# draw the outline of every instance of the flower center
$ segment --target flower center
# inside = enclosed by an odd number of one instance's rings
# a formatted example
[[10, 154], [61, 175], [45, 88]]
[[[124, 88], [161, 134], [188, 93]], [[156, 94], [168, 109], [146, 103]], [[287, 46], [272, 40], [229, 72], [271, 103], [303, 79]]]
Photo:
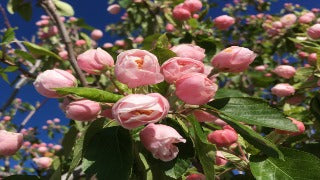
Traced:
[[146, 114], [144, 115], [149, 115], [153, 113], [153, 110], [136, 110], [131, 112], [133, 113], [132, 114], [137, 115]]
[[228, 48], [224, 50], [224, 52], [231, 53], [233, 51], [232, 48]]
[[144, 62], [144, 60], [142, 59], [138, 59], [134, 61], [137, 63], [135, 64], [137, 64], [139, 69], [141, 69]]

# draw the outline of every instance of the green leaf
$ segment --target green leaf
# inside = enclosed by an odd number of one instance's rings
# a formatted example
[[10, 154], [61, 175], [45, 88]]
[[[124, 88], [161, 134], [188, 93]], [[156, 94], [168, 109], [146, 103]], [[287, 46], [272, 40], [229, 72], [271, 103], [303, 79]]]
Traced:
[[191, 161], [189, 160], [185, 160], [178, 158], [176, 162], [172, 168], [166, 171], [165, 172], [166, 175], [172, 178], [177, 179], [179, 178], [186, 173], [187, 169], [190, 167], [191, 163]]
[[257, 180], [314, 180], [319, 179], [320, 175], [320, 159], [313, 155], [305, 152], [287, 148], [280, 148], [284, 155], [284, 161], [275, 158], [269, 157], [269, 158], [258, 156], [254, 156], [250, 158], [250, 168], [252, 173]]
[[168, 49], [170, 44], [168, 38], [166, 34], [162, 34], [157, 40], [157, 42], [156, 47], [159, 48]]
[[74, 11], [71, 5], [65, 2], [59, 0], [55, 0], [53, 1], [56, 6], [57, 9], [59, 14], [62, 16], [74, 16]]
[[320, 121], [320, 96], [318, 93], [316, 96], [311, 99], [310, 104], [310, 110], [314, 116], [315, 116], [319, 123]]
[[32, 14], [32, 4], [30, 2], [26, 2], [23, 0], [9, 0], [7, 5], [7, 9], [9, 13], [14, 14], [15, 12], [19, 12], [18, 13], [23, 19], [27, 21], [31, 20]]
[[2, 180], [40, 180], [40, 178], [36, 176], [28, 175], [14, 175], [7, 177]]
[[84, 20], [85, 19], [78, 18], [80, 19], [76, 19], [78, 20], [75, 22], [76, 25], [84, 29], [91, 31], [95, 29], [95, 28], [87, 24]]
[[62, 60], [58, 55], [49, 50], [45, 48], [30, 42], [24, 41], [23, 43], [29, 50], [32, 54], [38, 55], [49, 56], [54, 58], [58, 60]]
[[14, 40], [15, 36], [14, 28], [9, 28], [9, 30], [8, 28], [4, 34], [2, 41], [1, 45], [2, 44], [7, 44]]
[[32, 63], [36, 62], [35, 61], [35, 59], [31, 56], [33, 55], [31, 55], [27, 52], [17, 49], [15, 49], [15, 54], [19, 57]]
[[[240, 134], [245, 140], [264, 153], [269, 156], [278, 158], [282, 159], [283, 158], [283, 154], [281, 152], [276, 146], [275, 144], [264, 138], [259, 134], [250, 128], [240, 123], [236, 120], [230, 117], [229, 117], [222, 113], [218, 113], [219, 117], [225, 121], [236, 130], [236, 132]], [[210, 106], [205, 106], [208, 107], [209, 107], [210, 110]], [[218, 110], [213, 110], [216, 111]]]
[[119, 0], [119, 5], [123, 8], [127, 8], [131, 3], [132, 5], [132, 0]]
[[64, 137], [62, 141], [63, 153], [65, 157], [68, 157], [71, 152], [75, 142], [76, 142], [77, 136], [79, 132], [75, 126], [72, 126], [69, 130], [64, 136]]
[[5, 81], [10, 84], [9, 82], [8, 75], [4, 73], [0, 73], [0, 75], [3, 79]]
[[13, 72], [17, 70], [19, 68], [16, 66], [9, 66], [5, 68], [4, 71], [5, 72]]
[[176, 57], [177, 56], [176, 53], [175, 53], [172, 51], [168, 49], [160, 48], [158, 48], [158, 47], [150, 51], [152, 53], [157, 56], [160, 66], [162, 64], [169, 59], [173, 57]]
[[215, 153], [216, 149], [215, 145], [212, 144], [207, 142], [206, 137], [199, 123], [195, 118], [194, 116], [189, 116], [188, 119], [191, 123], [193, 127], [194, 131], [193, 138], [194, 138], [195, 148], [198, 159], [199, 159], [205, 174], [207, 180], [214, 180], [215, 178], [215, 170], [214, 166], [215, 162]]
[[302, 68], [298, 68], [294, 77], [294, 81], [297, 82], [302, 81], [304, 82], [308, 80], [309, 77], [313, 75], [314, 69], [313, 67], [300, 67]]
[[79, 96], [85, 98], [95, 101], [100, 102], [116, 102], [124, 96], [115, 94], [105, 91], [98, 89], [93, 88], [77, 87], [69, 87], [67, 88], [58, 88], [57, 87], [56, 92], [61, 95], [66, 95], [71, 94]]
[[239, 90], [226, 88], [220, 88], [222, 89], [218, 89], [218, 91], [216, 93], [214, 98], [217, 99], [232, 97], [248, 97], [249, 95], [244, 93]]
[[155, 34], [148, 36], [144, 39], [143, 43], [142, 48], [146, 50], [150, 50], [154, 48], [156, 45], [158, 38], [162, 35], [160, 34]]
[[250, 124], [258, 125], [267, 127], [296, 132], [298, 128], [290, 120], [286, 118], [282, 112], [276, 109], [269, 106], [267, 102], [262, 99], [255, 98], [249, 97], [236, 97], [232, 98], [227, 98], [217, 99], [207, 104], [217, 109], [222, 113], [235, 120], [243, 122]]
[[125, 180], [129, 179], [129, 177], [133, 163], [133, 154], [132, 143], [129, 131], [118, 126], [106, 128], [102, 130], [92, 137], [86, 150], [84, 155], [85, 159], [91, 162], [85, 170], [85, 174], [90, 177], [94, 175], [98, 179], [110, 179]]

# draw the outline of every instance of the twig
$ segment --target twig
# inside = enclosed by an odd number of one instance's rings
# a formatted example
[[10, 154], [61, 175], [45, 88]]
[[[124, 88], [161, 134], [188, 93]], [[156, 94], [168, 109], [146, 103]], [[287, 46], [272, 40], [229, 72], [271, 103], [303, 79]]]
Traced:
[[21, 130], [27, 123], [36, 112], [36, 111], [44, 105], [48, 100], [48, 98], [44, 99], [40, 104], [37, 104], [35, 109], [29, 112], [29, 113], [24, 120], [23, 120], [18, 129], [18, 132], [22, 131]]
[[1, 61], [2, 62], [5, 64], [9, 65], [10, 66], [16, 66], [21, 73], [26, 76], [31, 78], [35, 78], [37, 77], [33, 74], [24, 69], [19, 65], [9, 61], [2, 58]]
[[52, 0], [41, 0], [40, 2], [41, 6], [45, 9], [49, 16], [52, 17], [56, 24], [59, 30], [62, 40], [66, 47], [67, 53], [68, 51], [68, 56], [70, 60], [70, 63], [79, 78], [80, 81], [83, 86], [88, 86], [88, 84], [83, 73], [79, 67], [76, 60], [75, 53], [74, 53], [71, 40], [67, 32], [66, 28], [64, 24], [61, 20], [59, 15], [57, 14], [57, 10]]

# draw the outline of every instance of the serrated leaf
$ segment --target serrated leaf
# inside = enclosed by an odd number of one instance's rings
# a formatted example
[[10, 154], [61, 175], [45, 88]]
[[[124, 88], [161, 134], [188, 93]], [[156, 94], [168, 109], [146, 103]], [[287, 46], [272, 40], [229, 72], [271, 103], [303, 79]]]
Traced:
[[74, 16], [74, 11], [71, 5], [65, 2], [59, 0], [55, 0], [53, 1], [57, 8], [58, 12], [61, 16]]
[[173, 57], [176, 57], [177, 56], [176, 53], [175, 53], [172, 51], [168, 49], [160, 48], [158, 48], [158, 47], [150, 51], [152, 53], [157, 56], [160, 66], [162, 64], [169, 59]]
[[30, 42], [24, 41], [23, 43], [28, 49], [32, 54], [47, 56], [50, 56], [58, 60], [62, 60], [58, 55], [49, 50], [45, 48]]
[[168, 38], [166, 34], [162, 34], [157, 40], [157, 42], [156, 47], [159, 48], [168, 49], [170, 44]]
[[2, 41], [1, 45], [2, 44], [7, 44], [14, 40], [15, 36], [14, 28], [9, 28], [9, 30], [8, 28], [4, 34]]
[[225, 98], [234, 97], [249, 97], [249, 95], [244, 93], [239, 90], [226, 88], [220, 88], [222, 89], [218, 89], [218, 91], [216, 93], [214, 98], [217, 99]]
[[94, 175], [98, 179], [110, 179], [125, 180], [129, 179], [129, 177], [133, 163], [133, 154], [132, 143], [129, 131], [118, 126], [106, 128], [102, 130], [92, 137], [86, 150], [84, 155], [85, 159], [92, 163], [88, 167], [85, 171], [86, 175], [90, 177]]
[[284, 155], [284, 161], [275, 158], [269, 157], [269, 158], [258, 156], [254, 156], [250, 158], [250, 168], [252, 173], [257, 180], [314, 180], [319, 179], [320, 175], [320, 159], [313, 155], [305, 152], [287, 148], [280, 148]]
[[250, 97], [235, 97], [231, 98], [227, 98], [217, 99], [207, 104], [209, 105], [219, 110], [219, 111], [235, 120], [246, 123], [250, 124], [263, 126], [273, 128], [295, 132], [298, 132], [296, 125], [291, 122], [291, 120], [287, 119], [281, 111], [274, 108], [270, 107], [266, 101], [262, 99]]
[[75, 95], [95, 101], [100, 102], [116, 102], [124, 96], [115, 94], [105, 91], [99, 89], [82, 87], [70, 87], [68, 88], [59, 88], [55, 89], [58, 94], [62, 95], [66, 95], [71, 94]]
[[187, 170], [190, 166], [191, 162], [190, 160], [186, 160], [180, 159], [178, 158], [173, 168], [170, 169], [166, 171], [165, 170], [165, 174], [170, 177], [176, 179], [180, 178], [183, 174], [185, 174]]

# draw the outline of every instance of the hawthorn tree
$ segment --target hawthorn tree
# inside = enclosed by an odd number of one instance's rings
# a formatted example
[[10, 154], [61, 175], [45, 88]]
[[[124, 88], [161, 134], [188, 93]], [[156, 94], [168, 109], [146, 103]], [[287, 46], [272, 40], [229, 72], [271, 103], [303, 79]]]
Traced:
[[[74, 10], [68, 3], [58, 0], [38, 0], [36, 5], [29, 1], [17, 0], [7, 0], [6, 9], [0, 7], [5, 26], [1, 30], [0, 73], [2, 79], [14, 87], [10, 96], [2, 100], [0, 112], [0, 179], [116, 179], [233, 179], [238, 178], [267, 180], [272, 179], [320, 179], [319, 143], [320, 97], [318, 93], [320, 66], [320, 9], [307, 9], [297, 4], [286, 3], [278, 14], [269, 14], [271, 3], [260, 0], [234, 0], [232, 4], [226, 4], [223, 10], [225, 15], [210, 17], [209, 12], [215, 10], [216, 2], [204, 0], [157, 0], [109, 0], [108, 12], [115, 15], [125, 10], [120, 22], [106, 25], [106, 30], [119, 37], [124, 37], [112, 43], [106, 42], [101, 46], [96, 42], [103, 37], [103, 32], [88, 25], [83, 19], [74, 17]], [[60, 108], [71, 121], [62, 126], [59, 119], [48, 120], [41, 130], [35, 127], [24, 128], [34, 115], [46, 102], [50, 97], [60, 102]], [[25, 20], [30, 20], [32, 13], [40, 8], [46, 12], [36, 24], [38, 31], [32, 40], [18, 39], [14, 33], [21, 30], [11, 26], [7, 15], [17, 13]], [[21, 88], [30, 83], [46, 99], [34, 105], [15, 97]], [[60, 144], [48, 144], [38, 136], [38, 131], [46, 131], [49, 137], [64, 134]], [[26, 117], [20, 125], [12, 122], [18, 113], [25, 113]], [[9, 72], [18, 76], [12, 82], [8, 78]], [[251, 15], [246, 12], [250, 8], [254, 8], [256, 13]]]

